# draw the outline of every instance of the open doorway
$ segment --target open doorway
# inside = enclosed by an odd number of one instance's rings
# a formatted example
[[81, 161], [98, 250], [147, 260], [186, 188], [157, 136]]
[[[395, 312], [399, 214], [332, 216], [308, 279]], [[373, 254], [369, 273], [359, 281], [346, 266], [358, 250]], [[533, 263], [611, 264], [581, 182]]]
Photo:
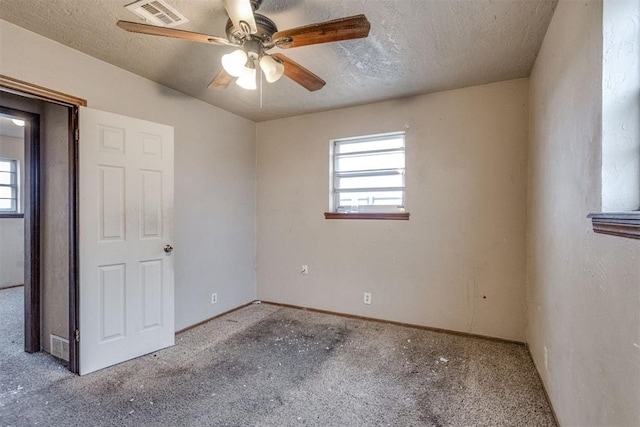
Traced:
[[5, 289], [24, 286], [24, 184], [28, 166], [25, 162], [25, 120], [17, 116], [4, 113], [0, 113], [0, 243], [0, 289]]
[[25, 230], [25, 184], [29, 169], [26, 159], [25, 138], [27, 122], [22, 114], [18, 116], [15, 111], [4, 109], [0, 114], [0, 308], [2, 347], [2, 359], [5, 360], [13, 352], [18, 350], [22, 347], [32, 349], [33, 343], [26, 343], [23, 324], [25, 317]]
[[[24, 348], [27, 352], [40, 351], [40, 315], [39, 260], [40, 256], [39, 233], [39, 184], [38, 180], [39, 162], [40, 115], [35, 113], [2, 106], [0, 110], [0, 242], [1, 259], [0, 264], [0, 284], [3, 289], [3, 301], [11, 306], [5, 307], [12, 322], [22, 321], [16, 317], [23, 313], [24, 330], [23, 336]], [[23, 310], [10, 305], [23, 302]]]
[[[75, 269], [77, 263], [76, 244], [77, 228], [76, 203], [77, 105], [85, 105], [86, 101], [0, 75], [0, 113], [9, 119], [16, 118], [24, 120], [24, 164], [19, 168], [24, 174], [24, 178], [18, 179], [24, 193], [22, 200], [23, 212], [0, 214], [0, 221], [12, 219], [22, 220], [24, 229], [24, 287], [17, 289], [13, 294], [24, 293], [24, 327], [21, 331], [24, 338], [24, 346], [19, 350], [30, 353], [44, 351], [54, 355], [65, 363], [72, 372], [77, 372], [77, 348], [75, 344], [77, 287]], [[0, 240], [1, 249], [10, 246], [8, 241]], [[11, 315], [14, 322], [20, 314], [13, 310]], [[15, 301], [17, 296], [6, 297]]]
[[[36, 352], [51, 343], [51, 330], [45, 327], [54, 325], [61, 335], [68, 340], [68, 370], [79, 373], [78, 342], [78, 251], [78, 181], [77, 177], [78, 159], [78, 107], [87, 105], [86, 100], [8, 76], [0, 75], [0, 105], [23, 112], [28, 111], [34, 115], [25, 114], [27, 119], [39, 118], [40, 120], [25, 120], [25, 161], [31, 168], [25, 178], [25, 211], [24, 215], [25, 245], [24, 312], [24, 351]], [[40, 222], [41, 200], [51, 201], [60, 209], [55, 214], [45, 203], [41, 210], [49, 212], [44, 218], [54, 219], [54, 223], [65, 226], [58, 227], [46, 222]], [[49, 148], [51, 139], [57, 141], [59, 147], [53, 151], [55, 155], [48, 155], [40, 141], [41, 133]], [[51, 283], [55, 283], [55, 301], [64, 301], [64, 310], [60, 310], [55, 302], [47, 307], [47, 302], [50, 298]], [[40, 102], [40, 114], [33, 111], [33, 102]], [[55, 266], [55, 274], [49, 274], [48, 266]], [[40, 158], [44, 151], [46, 156], [41, 166]], [[56, 235], [59, 239], [46, 239], [48, 235]], [[46, 255], [64, 254], [58, 259]], [[58, 322], [57, 326], [50, 318], [51, 313]], [[40, 257], [41, 246], [44, 246], [44, 257]], [[60, 242], [64, 242], [63, 247], [55, 247]], [[61, 190], [66, 197], [58, 196]], [[39, 184], [47, 184], [43, 190]], [[41, 241], [41, 233], [46, 234]], [[5, 110], [9, 115], [13, 112]]]

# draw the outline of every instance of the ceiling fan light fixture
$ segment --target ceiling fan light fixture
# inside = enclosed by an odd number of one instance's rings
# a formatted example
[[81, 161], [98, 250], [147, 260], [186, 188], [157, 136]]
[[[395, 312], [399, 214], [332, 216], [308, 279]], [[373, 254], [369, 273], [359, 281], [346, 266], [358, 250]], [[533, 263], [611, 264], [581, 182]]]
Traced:
[[[221, 57], [223, 67], [210, 82], [208, 87], [214, 89], [227, 88], [232, 81], [236, 80], [239, 86], [251, 90], [257, 89], [257, 73], [264, 72], [266, 82], [272, 83], [277, 81], [284, 75], [311, 92], [324, 88], [326, 82], [312, 72], [281, 53], [268, 54], [264, 53], [275, 47], [285, 49], [368, 37], [371, 26], [365, 15], [361, 14], [279, 31], [275, 22], [263, 15], [255, 12], [260, 6], [263, 0], [222, 0], [229, 18], [225, 26], [226, 38], [201, 33], [121, 20], [117, 21], [117, 26], [129, 32], [187, 40], [202, 43], [226, 46], [234, 46], [236, 50]], [[158, 5], [164, 0], [139, 0], [134, 5], [153, 4], [156, 9], [165, 10]]]
[[231, 53], [223, 55], [221, 60], [223, 67], [227, 73], [234, 77], [240, 77], [242, 74], [248, 59], [246, 52], [240, 49], [238, 49]]
[[251, 63], [247, 63], [238, 79], [236, 80], [236, 84], [241, 87], [248, 90], [257, 90], [256, 75], [256, 71], [255, 67], [250, 67]]
[[266, 78], [267, 82], [271, 83], [275, 82], [281, 78], [284, 72], [284, 64], [276, 59], [269, 55], [263, 55], [260, 59], [260, 66]]

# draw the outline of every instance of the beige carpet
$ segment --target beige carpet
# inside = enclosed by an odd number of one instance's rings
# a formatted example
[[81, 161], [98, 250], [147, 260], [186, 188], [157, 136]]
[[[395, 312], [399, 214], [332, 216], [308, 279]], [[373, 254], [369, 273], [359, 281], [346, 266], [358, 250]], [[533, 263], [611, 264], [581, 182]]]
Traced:
[[[62, 369], [48, 356], [3, 351], [0, 374], [0, 425], [92, 426], [285, 426], [302, 425], [325, 426], [432, 426], [495, 425], [551, 426], [555, 425], [532, 362], [524, 346], [345, 318], [262, 304], [247, 307], [179, 335], [174, 347], [82, 377], [72, 375]], [[0, 307], [5, 305], [4, 291], [0, 291]]]

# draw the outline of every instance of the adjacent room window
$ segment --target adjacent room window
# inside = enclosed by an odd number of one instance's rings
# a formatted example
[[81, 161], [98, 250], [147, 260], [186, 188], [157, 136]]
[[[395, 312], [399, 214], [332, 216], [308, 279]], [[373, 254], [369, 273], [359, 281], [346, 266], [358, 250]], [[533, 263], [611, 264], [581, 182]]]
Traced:
[[18, 167], [17, 160], [0, 158], [0, 213], [16, 213], [18, 210]]
[[331, 212], [340, 213], [350, 214], [401, 213], [405, 212], [405, 132], [396, 132], [385, 134], [340, 139], [331, 141], [331, 164], [332, 170], [331, 193]]

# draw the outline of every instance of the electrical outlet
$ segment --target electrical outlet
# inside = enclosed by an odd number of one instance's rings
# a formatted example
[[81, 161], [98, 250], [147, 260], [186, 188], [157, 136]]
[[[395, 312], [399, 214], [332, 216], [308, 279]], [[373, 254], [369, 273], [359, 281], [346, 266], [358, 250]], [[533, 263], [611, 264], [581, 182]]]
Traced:
[[212, 293], [211, 296], [211, 304], [216, 304], [217, 302], [217, 293]]
[[364, 304], [366, 304], [370, 305], [372, 300], [372, 294], [368, 292], [365, 292], [364, 295]]
[[306, 275], [310, 274], [309, 273], [308, 269], [308, 265], [302, 265], [302, 267], [301, 274]]
[[548, 350], [546, 346], [543, 347], [544, 351], [544, 363], [545, 369], [547, 372], [549, 368], [548, 365]]

